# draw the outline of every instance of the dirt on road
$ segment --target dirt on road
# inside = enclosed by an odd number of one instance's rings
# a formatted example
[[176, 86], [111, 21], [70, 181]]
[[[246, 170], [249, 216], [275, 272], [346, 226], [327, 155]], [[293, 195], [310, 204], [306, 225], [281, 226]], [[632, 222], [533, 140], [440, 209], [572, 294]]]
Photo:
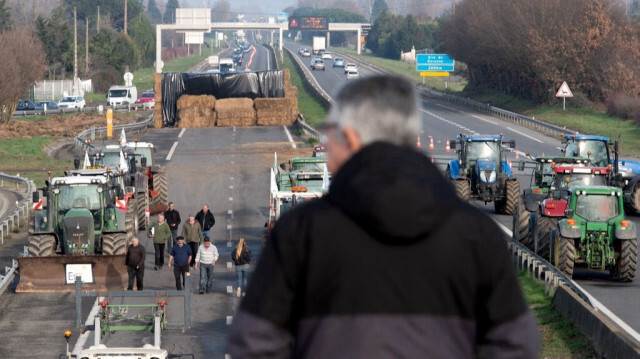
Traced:
[[[0, 125], [0, 138], [29, 138], [42, 136], [61, 137], [74, 137], [80, 132], [93, 126], [102, 127], [106, 125], [105, 115], [79, 113], [77, 114], [55, 115], [49, 115], [43, 118], [39, 116], [37, 119], [14, 119], [7, 124]], [[135, 122], [140, 120], [149, 115], [144, 113], [119, 113], [114, 113], [113, 124], [115, 125]]]

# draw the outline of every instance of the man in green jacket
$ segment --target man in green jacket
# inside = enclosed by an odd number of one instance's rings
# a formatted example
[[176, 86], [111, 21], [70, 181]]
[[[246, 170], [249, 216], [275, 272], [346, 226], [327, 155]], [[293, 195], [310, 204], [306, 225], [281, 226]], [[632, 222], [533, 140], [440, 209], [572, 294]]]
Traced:
[[162, 269], [164, 262], [164, 253], [165, 243], [170, 236], [171, 238], [171, 231], [168, 225], [165, 221], [164, 214], [158, 214], [158, 221], [152, 224], [148, 231], [148, 236], [153, 239], [154, 246], [155, 252], [155, 264], [154, 269], [157, 270]]
[[192, 251], [192, 258], [189, 264], [191, 268], [194, 267], [196, 254], [199, 246], [203, 239], [203, 234], [202, 229], [199, 223], [195, 219], [195, 215], [190, 215], [189, 220], [185, 223], [183, 225], [181, 234], [185, 239]]

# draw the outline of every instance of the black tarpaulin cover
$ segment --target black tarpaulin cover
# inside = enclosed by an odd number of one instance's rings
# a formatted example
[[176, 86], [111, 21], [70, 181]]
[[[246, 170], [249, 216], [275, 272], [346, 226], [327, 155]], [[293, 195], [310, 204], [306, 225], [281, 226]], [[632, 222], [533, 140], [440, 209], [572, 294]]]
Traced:
[[179, 97], [183, 95], [213, 95], [216, 99], [235, 98], [259, 98], [284, 97], [284, 72], [280, 70], [271, 70], [273, 71], [217, 73], [163, 73], [162, 82], [162, 107], [164, 126], [174, 126], [177, 112], [176, 104]]

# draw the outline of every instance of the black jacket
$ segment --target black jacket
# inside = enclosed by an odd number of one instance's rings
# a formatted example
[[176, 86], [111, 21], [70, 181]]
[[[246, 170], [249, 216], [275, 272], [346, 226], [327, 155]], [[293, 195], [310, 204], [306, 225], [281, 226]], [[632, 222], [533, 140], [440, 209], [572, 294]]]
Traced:
[[128, 246], [125, 260], [125, 264], [130, 267], [135, 268], [138, 266], [143, 269], [146, 256], [146, 252], [144, 247], [140, 244], [134, 247], [132, 244]]
[[453, 188], [426, 156], [410, 149], [377, 142], [364, 148], [352, 157], [334, 176], [327, 196], [301, 205], [282, 216], [275, 226], [250, 281], [248, 291], [234, 320], [229, 337], [229, 353], [235, 358], [273, 357], [286, 358], [537, 358], [540, 339], [534, 319], [523, 297], [503, 235], [490, 218], [471, 205], [458, 199]]
[[175, 210], [168, 210], [164, 212], [165, 219], [171, 230], [177, 230], [179, 225], [181, 221], [180, 215], [178, 211], [174, 209]]
[[210, 209], [209, 211], [208, 211], [206, 215], [205, 215], [203, 210], [201, 210], [195, 215], [195, 220], [199, 222], [203, 231], [210, 230], [215, 224], [215, 219]]
[[234, 249], [231, 253], [231, 257], [233, 261], [236, 266], [241, 265], [250, 264], [251, 260], [251, 254], [249, 248], [245, 245], [241, 251], [239, 258], [236, 254], [236, 250]]

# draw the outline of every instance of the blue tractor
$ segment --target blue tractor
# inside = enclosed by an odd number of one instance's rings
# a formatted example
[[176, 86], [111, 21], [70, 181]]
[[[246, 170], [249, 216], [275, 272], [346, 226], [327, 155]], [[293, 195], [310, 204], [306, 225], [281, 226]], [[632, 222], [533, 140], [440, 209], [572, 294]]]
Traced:
[[618, 141], [611, 141], [608, 137], [589, 135], [577, 135], [564, 135], [562, 139], [564, 146], [562, 151], [566, 157], [586, 157], [590, 159], [592, 166], [601, 167], [607, 167], [611, 168], [613, 174], [610, 178], [609, 186], [614, 186], [622, 189], [623, 193], [623, 201], [625, 205], [630, 213], [640, 214], [640, 162], [621, 159], [619, 157], [619, 145]]
[[515, 140], [504, 142], [502, 134], [498, 135], [473, 135], [460, 134], [455, 141], [451, 142], [451, 148], [456, 150], [458, 157], [450, 161], [444, 174], [453, 181], [458, 195], [461, 199], [468, 200], [475, 199], [486, 203], [494, 202], [496, 213], [512, 215], [518, 201], [520, 188], [518, 180], [511, 174], [511, 167], [507, 162], [504, 152], [503, 144], [508, 144], [510, 148], [515, 148]]

